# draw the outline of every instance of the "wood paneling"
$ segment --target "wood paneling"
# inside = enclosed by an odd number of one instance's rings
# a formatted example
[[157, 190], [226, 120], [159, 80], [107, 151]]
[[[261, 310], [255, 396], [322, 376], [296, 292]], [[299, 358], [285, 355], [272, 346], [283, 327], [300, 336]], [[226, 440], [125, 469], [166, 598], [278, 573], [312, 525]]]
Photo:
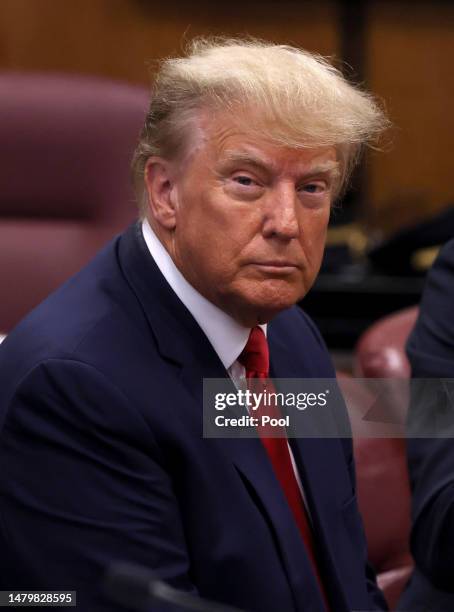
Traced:
[[383, 97], [395, 126], [392, 135], [393, 141], [389, 153], [372, 155], [369, 164], [370, 190], [369, 217], [373, 224], [390, 230], [425, 217], [449, 203], [454, 203], [454, 155], [453, 151], [454, 123], [453, 101], [454, 97], [454, 4], [450, 2], [375, 2], [370, 7], [368, 34], [368, 86]]
[[150, 0], [78, 0], [74, 3], [67, 0], [0, 0], [0, 68], [27, 70], [53, 70], [96, 74], [138, 82], [148, 81], [147, 63], [161, 57], [180, 53], [182, 40], [202, 34], [251, 35], [281, 42], [288, 42], [325, 54], [336, 54], [338, 49], [336, 22], [336, 4], [332, 2], [301, 2], [294, 0], [284, 0], [278, 3], [243, 0], [214, 3], [201, 0], [161, 2]]

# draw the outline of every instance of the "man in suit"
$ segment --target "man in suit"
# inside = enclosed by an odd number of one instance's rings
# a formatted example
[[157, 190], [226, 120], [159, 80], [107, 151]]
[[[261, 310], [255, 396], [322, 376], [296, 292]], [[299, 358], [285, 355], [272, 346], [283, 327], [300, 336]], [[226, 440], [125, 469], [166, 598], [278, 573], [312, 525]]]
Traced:
[[0, 493], [0, 589], [77, 590], [79, 610], [113, 610], [101, 592], [101, 575], [113, 560], [141, 563], [176, 588], [255, 612], [309, 612], [383, 609], [385, 605], [367, 561], [366, 545], [357, 506], [351, 439], [271, 440], [264, 438], [204, 439], [202, 433], [202, 379], [230, 377], [234, 386], [251, 377], [335, 377], [328, 353], [314, 325], [295, 304], [308, 292], [320, 267], [331, 206], [345, 184], [360, 147], [383, 128], [383, 115], [370, 96], [350, 86], [336, 70], [319, 58], [293, 48], [252, 41], [196, 42], [185, 58], [165, 60], [155, 81], [151, 105], [133, 163], [141, 207], [141, 221], [116, 238], [85, 268], [30, 314], [6, 339], [0, 353]]
[[413, 525], [411, 537], [412, 551], [416, 564], [416, 569], [401, 599], [400, 609], [413, 612], [451, 612], [454, 608], [454, 584], [452, 579], [454, 530], [454, 430], [452, 384], [438, 379], [454, 379], [454, 240], [450, 240], [442, 249], [428, 275], [420, 306], [418, 319], [407, 344], [407, 351], [415, 381], [409, 413], [409, 438], [407, 442], [408, 461], [413, 498]]

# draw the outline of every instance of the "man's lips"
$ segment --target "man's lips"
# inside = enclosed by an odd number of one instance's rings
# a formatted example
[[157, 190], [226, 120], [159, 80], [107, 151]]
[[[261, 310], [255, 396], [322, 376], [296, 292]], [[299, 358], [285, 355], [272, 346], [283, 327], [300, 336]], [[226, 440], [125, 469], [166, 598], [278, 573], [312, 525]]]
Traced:
[[301, 267], [298, 263], [290, 260], [282, 260], [277, 260], [252, 261], [251, 265], [255, 266], [267, 272], [274, 273], [288, 273], [293, 272]]

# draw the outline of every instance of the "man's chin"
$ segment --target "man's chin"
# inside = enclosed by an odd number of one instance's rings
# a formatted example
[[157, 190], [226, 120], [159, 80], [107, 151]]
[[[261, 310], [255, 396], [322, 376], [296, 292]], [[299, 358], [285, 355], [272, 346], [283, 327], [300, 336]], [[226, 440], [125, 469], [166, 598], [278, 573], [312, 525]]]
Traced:
[[234, 318], [242, 321], [242, 323], [248, 326], [270, 322], [279, 313], [291, 307], [301, 300], [304, 296], [306, 292], [300, 287], [297, 288], [284, 282], [275, 282], [263, 284], [254, 291], [244, 293], [235, 300], [235, 314]]
[[260, 283], [258, 290], [250, 295], [250, 301], [254, 303], [257, 307], [261, 307], [273, 311], [279, 311], [291, 307], [303, 298], [306, 292], [300, 283], [296, 284], [283, 279], [274, 279]]

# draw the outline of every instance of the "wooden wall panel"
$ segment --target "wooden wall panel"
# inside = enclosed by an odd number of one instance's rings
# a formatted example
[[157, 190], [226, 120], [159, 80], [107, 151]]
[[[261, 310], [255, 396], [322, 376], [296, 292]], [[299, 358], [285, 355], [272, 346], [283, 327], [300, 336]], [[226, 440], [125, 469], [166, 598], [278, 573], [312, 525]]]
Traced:
[[454, 98], [454, 4], [450, 2], [385, 2], [377, 0], [370, 6], [368, 36], [368, 86], [384, 98], [395, 126], [391, 151], [385, 154], [372, 155], [369, 163], [370, 197], [369, 219], [371, 223], [388, 231], [423, 218], [440, 209], [450, 202], [454, 204], [454, 152], [453, 148], [454, 128], [453, 102]]
[[79, 0], [75, 2], [55, 0], [0, 0], [0, 69], [39, 70], [53, 70], [96, 74], [138, 82], [148, 81], [147, 61], [180, 52], [183, 36], [188, 39], [201, 34], [248, 34], [272, 40], [293, 43], [324, 54], [337, 54], [338, 48], [336, 2], [302, 2], [295, 0], [283, 0], [278, 3], [269, 1], [233, 0], [223, 3], [214, 3], [203, 0], [159, 2], [152, 0]]

